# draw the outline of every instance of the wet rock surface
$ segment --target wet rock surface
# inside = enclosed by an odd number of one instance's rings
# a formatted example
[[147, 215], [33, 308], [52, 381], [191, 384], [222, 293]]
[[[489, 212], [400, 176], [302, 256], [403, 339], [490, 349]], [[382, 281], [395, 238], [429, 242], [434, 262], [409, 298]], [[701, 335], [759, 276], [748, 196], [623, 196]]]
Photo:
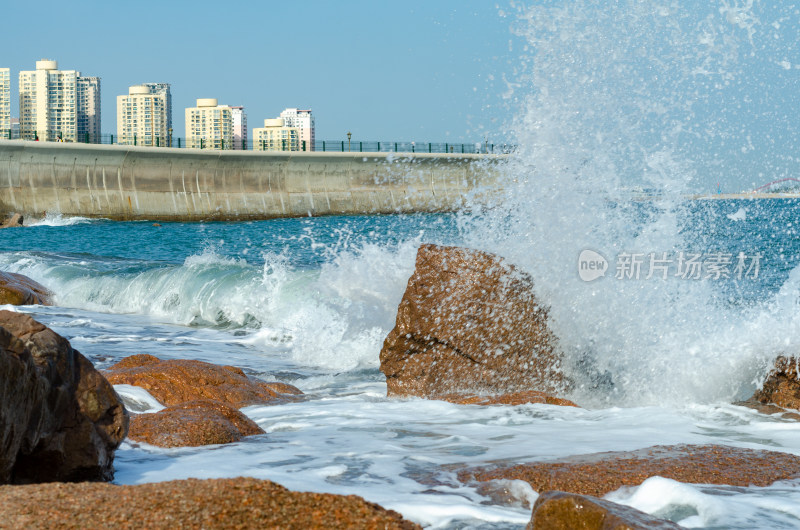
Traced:
[[671, 522], [657, 518], [633, 508], [590, 496], [554, 491], [548, 491], [541, 494], [534, 505], [532, 517], [527, 529], [532, 530], [554, 530], [559, 529], [612, 530], [679, 529], [683, 527]]
[[0, 450], [0, 483], [25, 483], [53, 481], [110, 480], [113, 476], [113, 453], [127, 434], [128, 416], [113, 388], [85, 357], [71, 347], [67, 340], [25, 314], [0, 310]]
[[559, 356], [555, 349], [556, 339], [547, 326], [547, 311], [534, 296], [531, 278], [497, 256], [465, 248], [424, 245], [418, 250], [415, 269], [398, 309], [396, 324], [385, 340], [380, 356], [380, 369], [386, 375], [388, 396], [416, 396], [430, 398], [448, 394], [497, 395], [525, 391], [537, 391], [555, 395], [568, 385], [559, 372]]
[[162, 447], [196, 446], [237, 442], [246, 436], [265, 433], [258, 425], [237, 409], [219, 401], [207, 400], [195, 400], [172, 406], [155, 413], [135, 415], [131, 420], [128, 437], [132, 440]]
[[449, 394], [438, 395], [435, 399], [446, 401], [457, 404], [472, 405], [512, 405], [535, 404], [539, 403], [553, 405], [579, 407], [573, 402], [565, 399], [552, 396], [543, 392], [531, 391], [521, 391], [512, 393], [496, 395], [489, 395]]
[[764, 404], [770, 404], [785, 408], [800, 410], [800, 358], [781, 356], [776, 359], [774, 368], [767, 377], [761, 389], [757, 391], [749, 401]]
[[736, 486], [767, 486], [776, 481], [789, 479], [800, 476], [800, 457], [786, 453], [755, 450], [713, 445], [677, 445], [673, 446], [657, 446], [630, 452], [610, 452], [575, 456], [555, 461], [526, 463], [513, 465], [499, 464], [493, 466], [458, 471], [458, 479], [464, 482], [499, 480], [522, 480], [529, 483], [536, 492], [554, 490], [596, 496], [602, 496], [623, 486], [637, 486], [651, 476], [659, 476], [686, 483], [721, 484]]
[[52, 294], [46, 287], [23, 275], [9, 272], [0, 272], [0, 304], [19, 305], [51, 305], [52, 301]]
[[354, 495], [344, 496], [328, 494], [293, 492], [275, 483], [249, 478], [202, 480], [192, 479], [128, 486], [93, 483], [28, 485], [0, 487], [0, 522], [13, 528], [141, 528], [158, 529], [189, 528], [221, 529], [236, 528], [276, 528], [299, 529], [322, 528], [415, 529], [419, 526], [402, 518], [398, 513], [383, 508]]
[[204, 399], [219, 401], [236, 408], [257, 404], [279, 403], [295, 399], [303, 393], [293, 385], [277, 382], [265, 382], [250, 378], [239, 368], [231, 366], [222, 366], [195, 360], [162, 360], [151, 355], [144, 354], [127, 357], [103, 372], [112, 384], [126, 384], [142, 387], [165, 406], [177, 405], [189, 401]]

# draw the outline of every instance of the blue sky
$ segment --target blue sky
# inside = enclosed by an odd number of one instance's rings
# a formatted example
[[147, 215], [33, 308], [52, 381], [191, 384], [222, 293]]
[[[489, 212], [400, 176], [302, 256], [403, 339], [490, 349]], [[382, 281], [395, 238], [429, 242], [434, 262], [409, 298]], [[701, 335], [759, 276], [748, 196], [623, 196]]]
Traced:
[[[144, 82], [171, 82], [176, 135], [184, 133], [184, 107], [193, 106], [196, 98], [215, 97], [222, 104], [246, 106], [249, 127], [261, 126], [265, 118], [275, 117], [286, 107], [312, 108], [315, 113], [318, 139], [342, 140], [350, 130], [356, 140], [464, 142], [502, 136], [509, 112], [502, 102], [503, 76], [512, 66], [510, 20], [500, 15], [495, 2], [482, 0], [448, 1], [375, 1], [233, 2], [138, 0], [134, 2], [96, 1], [73, 2], [42, 0], [34, 3], [8, 2], [2, 7], [5, 46], [0, 55], [0, 67], [10, 67], [14, 81], [20, 70], [33, 70], [37, 59], [56, 59], [60, 67], [102, 77], [102, 126], [105, 133], [116, 131], [116, 96], [126, 93], [128, 86]], [[31, 10], [37, 11], [39, 28], [16, 22], [31, 19]], [[17, 108], [15, 88], [11, 108]]]

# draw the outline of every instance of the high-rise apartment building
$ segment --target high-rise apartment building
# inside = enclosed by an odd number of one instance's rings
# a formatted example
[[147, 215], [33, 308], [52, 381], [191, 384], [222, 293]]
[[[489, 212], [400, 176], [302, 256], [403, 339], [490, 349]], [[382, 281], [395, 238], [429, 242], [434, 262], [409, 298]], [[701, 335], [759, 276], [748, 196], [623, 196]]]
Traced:
[[300, 129], [286, 126], [284, 118], [282, 118], [264, 120], [264, 128], [253, 128], [253, 149], [267, 151], [298, 151], [302, 150], [301, 137]]
[[117, 125], [118, 143], [125, 145], [164, 146], [169, 146], [169, 136], [167, 102], [166, 93], [154, 91], [148, 85], [136, 85], [129, 87], [129, 94], [117, 96]]
[[233, 133], [233, 149], [238, 150], [247, 150], [248, 138], [247, 118], [243, 106], [231, 106]]
[[92, 143], [99, 143], [101, 132], [101, 102], [100, 77], [81, 77], [78, 71], [77, 84], [77, 139], [79, 142]]
[[217, 98], [197, 99], [197, 106], [192, 108], [186, 108], [185, 114], [186, 142], [188, 148], [215, 149], [231, 149], [233, 145], [233, 129], [231, 107], [223, 105], [219, 106]]
[[58, 70], [57, 62], [45, 59], [36, 62], [36, 71], [20, 71], [19, 78], [20, 130], [22, 139], [29, 139], [75, 141], [86, 141], [86, 135], [96, 135], [88, 141], [99, 141], [100, 128], [100, 77], [81, 77], [80, 72], [73, 70], [64, 71]]
[[163, 96], [165, 100], [167, 120], [167, 130], [169, 131], [173, 129], [172, 111], [172, 106], [171, 87], [169, 83], [143, 83], [142, 86], [147, 86], [151, 94]]
[[6, 139], [10, 138], [11, 124], [10, 85], [10, 68], [0, 68], [0, 138]]
[[287, 108], [279, 115], [284, 121], [285, 127], [293, 127], [299, 129], [300, 133], [301, 150], [310, 151], [314, 151], [315, 133], [315, 122], [311, 110], [302, 110], [295, 108]]

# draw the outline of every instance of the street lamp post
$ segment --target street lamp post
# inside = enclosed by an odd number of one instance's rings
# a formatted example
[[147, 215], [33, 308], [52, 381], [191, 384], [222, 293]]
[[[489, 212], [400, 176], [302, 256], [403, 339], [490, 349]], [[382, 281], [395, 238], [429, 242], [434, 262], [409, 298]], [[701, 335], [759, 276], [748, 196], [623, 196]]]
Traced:
[[352, 151], [351, 150], [351, 137], [352, 133], [350, 132], [347, 133], [348, 141], [348, 152]]

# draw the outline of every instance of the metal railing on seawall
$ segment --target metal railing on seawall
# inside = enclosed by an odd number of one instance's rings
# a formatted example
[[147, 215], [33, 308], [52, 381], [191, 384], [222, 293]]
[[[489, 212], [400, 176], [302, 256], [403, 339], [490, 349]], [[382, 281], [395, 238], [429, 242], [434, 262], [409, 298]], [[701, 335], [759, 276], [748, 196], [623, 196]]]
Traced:
[[470, 143], [397, 141], [328, 140], [316, 140], [312, 146], [303, 141], [282, 140], [278, 141], [267, 141], [211, 139], [188, 139], [171, 135], [163, 136], [141, 136], [123, 137], [113, 134], [93, 135], [89, 133], [67, 135], [60, 131], [42, 131], [21, 133], [17, 130], [0, 130], [0, 139], [21, 139], [37, 141], [133, 146], [188, 148], [219, 150], [292, 151], [303, 152], [311, 151], [332, 152], [383, 152], [416, 153], [507, 154], [513, 152], [516, 146], [506, 143], [491, 143], [487, 141]]

